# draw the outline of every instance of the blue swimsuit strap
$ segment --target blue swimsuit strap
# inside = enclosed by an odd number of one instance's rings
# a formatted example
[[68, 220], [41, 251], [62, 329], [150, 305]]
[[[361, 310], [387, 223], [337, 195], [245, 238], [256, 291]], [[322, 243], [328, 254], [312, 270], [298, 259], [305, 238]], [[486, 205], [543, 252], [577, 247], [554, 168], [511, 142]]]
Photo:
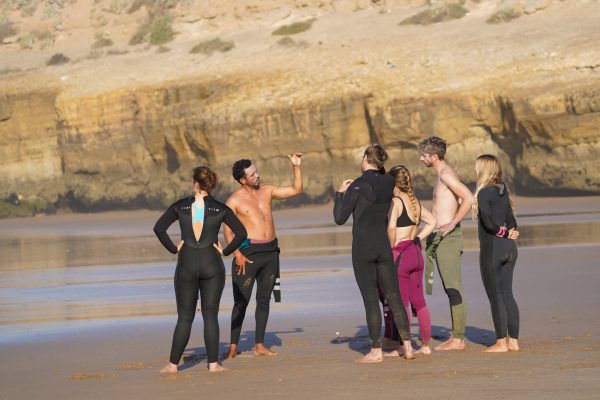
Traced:
[[192, 216], [192, 222], [203, 222], [204, 220], [204, 207], [200, 207], [195, 201], [193, 204], [193, 205], [195, 212]]

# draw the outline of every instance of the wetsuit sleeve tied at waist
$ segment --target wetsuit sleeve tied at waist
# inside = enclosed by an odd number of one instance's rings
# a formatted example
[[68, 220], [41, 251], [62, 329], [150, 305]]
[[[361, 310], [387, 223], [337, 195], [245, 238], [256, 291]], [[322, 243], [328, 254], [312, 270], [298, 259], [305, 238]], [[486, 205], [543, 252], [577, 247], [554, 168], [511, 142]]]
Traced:
[[426, 294], [432, 295], [434, 276], [436, 254], [437, 248], [442, 238], [440, 232], [433, 232], [428, 236], [426, 240], [425, 263], [425, 284]]

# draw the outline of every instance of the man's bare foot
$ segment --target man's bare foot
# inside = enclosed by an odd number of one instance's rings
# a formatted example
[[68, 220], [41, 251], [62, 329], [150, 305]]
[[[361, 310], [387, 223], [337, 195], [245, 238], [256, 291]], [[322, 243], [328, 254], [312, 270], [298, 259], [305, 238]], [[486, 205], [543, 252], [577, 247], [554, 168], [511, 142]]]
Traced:
[[517, 352], [520, 350], [518, 342], [518, 339], [512, 338], [509, 337], [507, 343], [507, 347], [509, 351], [512, 351]]
[[227, 359], [231, 359], [236, 357], [237, 355], [237, 345], [235, 344], [230, 344], [229, 350], [227, 354], [226, 354], [224, 358]]
[[178, 366], [169, 362], [166, 366], [159, 371], [159, 373], [164, 374], [174, 374], [178, 372]]
[[277, 355], [277, 352], [274, 352], [269, 349], [261, 343], [256, 343], [254, 351], [254, 355], [259, 356], [273, 356]]
[[209, 363], [207, 367], [209, 372], [213, 373], [217, 373], [227, 371], [228, 369], [223, 367], [220, 363], [216, 362], [212, 362], [214, 363]]
[[431, 355], [432, 351], [429, 345], [422, 345], [421, 348], [415, 351], [415, 354], [418, 354]]
[[399, 341], [397, 341], [384, 337], [382, 341], [382, 347], [383, 351], [388, 351], [390, 352], [394, 350], [398, 350], [400, 348], [400, 344]]
[[355, 360], [356, 363], [363, 364], [376, 363], [383, 362], [383, 356], [381, 347], [376, 349], [371, 349], [371, 351], [367, 354], [360, 358]]
[[405, 340], [407, 341], [403, 341], [403, 355], [405, 359], [410, 360], [415, 358], [413, 351], [412, 344], [410, 340]]
[[435, 351], [441, 351], [460, 350], [464, 350], [465, 348], [465, 343], [464, 339], [460, 339], [452, 337], [450, 337], [447, 341], [435, 347], [434, 348]]
[[506, 337], [501, 339], [498, 339], [495, 344], [487, 348], [484, 352], [489, 353], [499, 353], [508, 352], [508, 349]]

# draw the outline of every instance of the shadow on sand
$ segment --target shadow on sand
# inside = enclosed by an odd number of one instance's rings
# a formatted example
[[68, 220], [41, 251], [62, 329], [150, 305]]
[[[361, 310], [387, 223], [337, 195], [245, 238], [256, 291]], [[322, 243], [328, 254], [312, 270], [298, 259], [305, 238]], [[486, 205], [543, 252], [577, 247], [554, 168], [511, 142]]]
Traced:
[[[179, 367], [180, 370], [188, 369], [193, 367], [207, 359], [206, 347], [196, 347], [194, 348], [187, 348], [183, 356], [183, 363]], [[294, 328], [294, 330], [273, 332], [267, 332], [265, 335], [265, 345], [269, 348], [273, 346], [281, 347], [283, 342], [279, 335], [295, 334], [304, 332], [304, 328]], [[254, 340], [255, 336], [254, 331], [246, 331], [242, 333], [238, 347], [238, 354], [253, 350], [254, 346]], [[219, 344], [219, 354], [221, 355], [220, 359], [223, 359], [224, 355], [226, 355], [229, 349], [229, 343], [221, 342]]]
[[[347, 343], [350, 349], [359, 353], [364, 354], [368, 353], [371, 348], [370, 340], [367, 326], [358, 326], [357, 332], [352, 337], [348, 336], [339, 336], [332, 339], [329, 343], [336, 344], [343, 344]], [[489, 330], [471, 326], [466, 326], [465, 337], [467, 341], [474, 343], [488, 346], [494, 344], [496, 340], [494, 332]], [[432, 339], [443, 342], [451, 336], [451, 329], [444, 327], [432, 325]], [[418, 325], [414, 324], [411, 328], [411, 341], [421, 344], [418, 332]]]

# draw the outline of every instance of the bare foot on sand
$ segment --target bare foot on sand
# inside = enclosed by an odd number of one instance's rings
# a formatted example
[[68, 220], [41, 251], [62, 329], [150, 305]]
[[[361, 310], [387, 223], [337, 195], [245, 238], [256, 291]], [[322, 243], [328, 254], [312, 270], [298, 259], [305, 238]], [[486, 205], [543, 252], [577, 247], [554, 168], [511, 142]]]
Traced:
[[506, 337], [501, 339], [498, 339], [495, 344], [487, 348], [484, 352], [489, 353], [499, 353], [508, 352], [508, 349]]
[[402, 353], [398, 350], [392, 350], [394, 351], [384, 352], [383, 355], [385, 357], [398, 357], [402, 356]]
[[169, 362], [166, 366], [159, 371], [159, 373], [164, 374], [174, 374], [178, 372], [178, 366]]
[[459, 339], [451, 337], [447, 340], [447, 341], [433, 348], [435, 349], [433, 350], [440, 351], [461, 350], [465, 350], [465, 343], [464, 339]]
[[274, 352], [269, 349], [261, 343], [256, 343], [254, 351], [254, 355], [259, 356], [273, 356], [277, 355], [277, 352]]
[[237, 345], [235, 344], [230, 344], [229, 350], [227, 354], [226, 354], [224, 358], [227, 359], [231, 359], [236, 357], [238, 353], [237, 352]]
[[507, 343], [507, 347], [509, 351], [512, 351], [517, 352], [520, 350], [518, 342], [518, 339], [512, 338], [509, 337]]
[[415, 354], [431, 355], [432, 351], [429, 345], [422, 345], [419, 349], [415, 351]]
[[376, 363], [383, 362], [383, 357], [382, 350], [383, 349], [380, 348], [376, 349], [372, 349], [369, 353], [364, 356], [360, 358], [355, 360], [356, 363], [363, 364]]
[[212, 363], [209, 363], [207, 367], [209, 372], [213, 373], [217, 373], [227, 371], [228, 369], [223, 367], [220, 363], [216, 362]]
[[403, 355], [405, 359], [410, 360], [415, 358], [413, 351], [412, 344], [410, 340], [405, 340], [407, 341], [403, 341]]

